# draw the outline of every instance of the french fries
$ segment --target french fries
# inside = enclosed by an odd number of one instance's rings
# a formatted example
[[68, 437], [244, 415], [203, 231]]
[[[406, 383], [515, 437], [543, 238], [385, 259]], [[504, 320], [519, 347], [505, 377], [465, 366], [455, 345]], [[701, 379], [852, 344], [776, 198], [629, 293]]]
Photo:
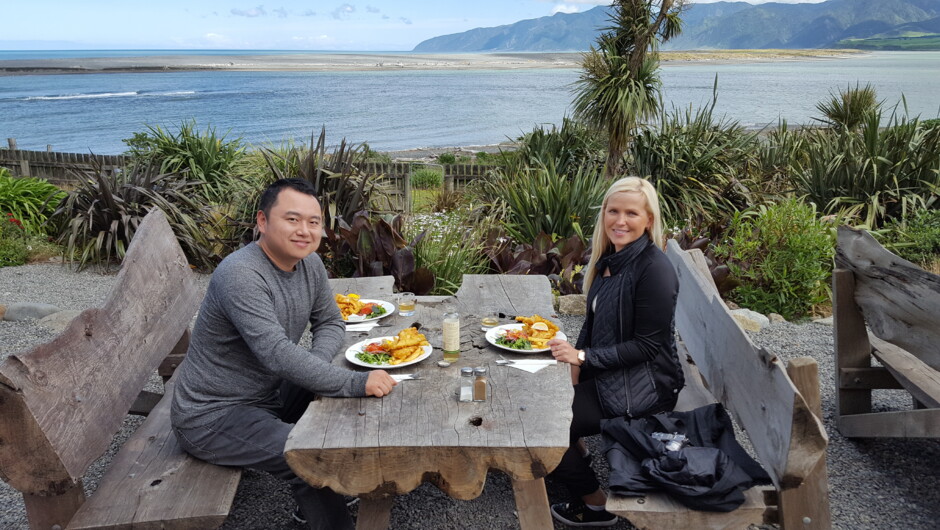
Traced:
[[424, 346], [428, 346], [429, 344], [424, 335], [420, 333], [413, 327], [409, 327], [399, 332], [396, 338], [391, 341], [386, 340], [383, 344], [392, 357], [388, 364], [397, 365], [406, 362], [412, 361], [424, 353]]
[[343, 320], [347, 320], [350, 315], [356, 314], [363, 309], [364, 305], [360, 300], [360, 295], [353, 293], [349, 294], [350, 295], [335, 294], [335, 300], [341, 312]]
[[523, 331], [532, 345], [533, 349], [543, 349], [548, 347], [547, 342], [554, 337], [559, 330], [558, 326], [551, 321], [544, 318], [536, 314], [530, 317], [517, 316], [516, 320], [523, 323]]

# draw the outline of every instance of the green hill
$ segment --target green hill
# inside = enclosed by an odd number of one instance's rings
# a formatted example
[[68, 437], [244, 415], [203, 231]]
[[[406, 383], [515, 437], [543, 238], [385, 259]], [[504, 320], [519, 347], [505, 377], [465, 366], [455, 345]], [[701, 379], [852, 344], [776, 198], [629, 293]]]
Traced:
[[[718, 49], [736, 49], [864, 47], [868, 49], [934, 49], [931, 40], [940, 34], [940, 0], [829, 0], [821, 3], [786, 4], [773, 2], [757, 5], [741, 2], [718, 2], [707, 4], [692, 4], [682, 13], [683, 31], [678, 37], [665, 44], [663, 50]], [[600, 29], [608, 24], [607, 6], [599, 6], [582, 13], [562, 14], [521, 21], [514, 24], [490, 28], [478, 28], [457, 34], [440, 36], [421, 42], [413, 50], [419, 52], [575, 51], [585, 51], [593, 44]], [[902, 46], [896, 48], [878, 46]]]

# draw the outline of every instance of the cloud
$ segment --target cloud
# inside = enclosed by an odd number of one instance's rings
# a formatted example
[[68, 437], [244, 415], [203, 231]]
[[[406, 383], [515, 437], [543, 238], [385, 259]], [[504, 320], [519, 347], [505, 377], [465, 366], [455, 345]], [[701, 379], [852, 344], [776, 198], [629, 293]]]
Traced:
[[231, 9], [231, 14], [238, 16], [242, 16], [252, 18], [263, 16], [267, 14], [263, 6], [261, 5], [256, 7], [248, 10], [236, 9], [235, 8]]
[[340, 6], [335, 9], [332, 13], [332, 17], [336, 19], [341, 19], [344, 15], [348, 15], [354, 13], [357, 9], [352, 5], [347, 3]]
[[575, 13], [579, 12], [579, 7], [574, 5], [560, 4], [554, 6], [551, 12], [552, 15], [559, 13], [564, 13], [568, 14]]
[[277, 8], [272, 10], [279, 18], [286, 18], [288, 17], [288, 13], [286, 9], [282, 7], [281, 8]]
[[300, 15], [303, 16], [316, 16], [317, 14], [318, 13], [312, 10], [306, 10]]
[[367, 12], [372, 13], [380, 13], [380, 9], [372, 6], [371, 5], [367, 5], [366, 8]]
[[399, 17], [399, 20], [405, 24], [407, 25], [411, 25], [412, 24], [412, 20], [408, 18], [404, 17]]
[[383, 20], [389, 20], [391, 17], [389, 15], [383, 14], [382, 17]]

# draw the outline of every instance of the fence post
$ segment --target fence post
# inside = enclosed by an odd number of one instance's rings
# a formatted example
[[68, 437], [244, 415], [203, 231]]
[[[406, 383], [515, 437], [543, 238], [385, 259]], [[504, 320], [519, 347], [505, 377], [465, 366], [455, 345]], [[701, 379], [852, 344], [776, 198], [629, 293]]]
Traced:
[[414, 166], [409, 164], [407, 172], [404, 172], [403, 195], [403, 210], [406, 214], [410, 214], [412, 211], [412, 185], [411, 178]]
[[448, 168], [453, 166], [447, 166], [441, 165], [442, 171], [444, 175], [444, 189], [445, 193], [453, 193], [455, 189], [454, 177], [453, 173], [448, 171]]
[[52, 152], [53, 150], [53, 146], [51, 144], [47, 144], [46, 148], [46, 152]]
[[17, 150], [17, 143], [15, 138], [8, 138], [7, 141], [8, 141], [9, 149], [12, 150]]

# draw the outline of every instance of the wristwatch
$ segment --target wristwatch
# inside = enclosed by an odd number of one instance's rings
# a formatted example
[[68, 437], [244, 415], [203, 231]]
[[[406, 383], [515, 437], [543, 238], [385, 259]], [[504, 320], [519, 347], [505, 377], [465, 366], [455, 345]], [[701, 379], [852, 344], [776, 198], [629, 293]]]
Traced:
[[585, 357], [586, 353], [585, 350], [579, 350], [577, 355], [577, 359], [578, 359], [580, 363], [579, 366], [584, 364], [585, 362]]

